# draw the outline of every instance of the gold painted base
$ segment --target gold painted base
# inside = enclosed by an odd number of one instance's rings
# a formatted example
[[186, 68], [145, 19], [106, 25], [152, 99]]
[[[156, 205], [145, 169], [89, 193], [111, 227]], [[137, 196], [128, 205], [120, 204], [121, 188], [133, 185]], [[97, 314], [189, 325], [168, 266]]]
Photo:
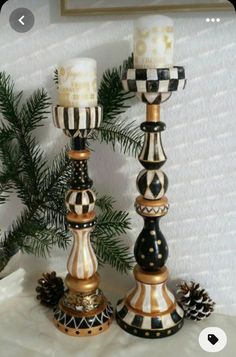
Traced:
[[166, 284], [168, 276], [168, 271], [166, 267], [161, 268], [159, 271], [153, 272], [146, 272], [136, 265], [134, 269], [134, 275], [136, 282], [136, 286], [128, 292], [125, 298], [118, 301], [116, 309], [116, 320], [120, 327], [129, 333], [144, 338], [160, 338], [169, 336], [177, 332], [183, 325], [184, 312], [177, 302], [173, 294], [169, 290]]
[[85, 329], [78, 329], [67, 327], [60, 323], [56, 320], [54, 319], [53, 321], [58, 330], [67, 335], [77, 337], [85, 337], [97, 335], [101, 333], [106, 331], [109, 327], [112, 322], [113, 318], [112, 316], [109, 320], [102, 324], [96, 327], [89, 328]]
[[106, 302], [102, 308], [93, 310], [85, 313], [80, 313], [66, 308], [60, 304], [55, 308], [54, 313], [54, 323], [57, 328], [62, 332], [68, 335], [76, 337], [80, 337], [91, 336], [99, 334], [107, 330], [111, 323], [113, 319], [113, 308], [110, 302]]

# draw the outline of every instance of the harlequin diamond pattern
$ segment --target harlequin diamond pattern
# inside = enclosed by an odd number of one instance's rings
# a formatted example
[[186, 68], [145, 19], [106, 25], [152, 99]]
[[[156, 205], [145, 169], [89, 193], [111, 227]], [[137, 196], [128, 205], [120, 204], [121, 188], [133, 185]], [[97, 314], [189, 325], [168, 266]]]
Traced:
[[167, 189], [168, 185], [168, 179], [166, 175], [160, 170], [147, 170], [143, 169], [140, 173], [137, 178], [137, 186], [139, 191], [143, 196], [143, 197], [147, 199], [154, 200], [161, 198], [165, 193]]

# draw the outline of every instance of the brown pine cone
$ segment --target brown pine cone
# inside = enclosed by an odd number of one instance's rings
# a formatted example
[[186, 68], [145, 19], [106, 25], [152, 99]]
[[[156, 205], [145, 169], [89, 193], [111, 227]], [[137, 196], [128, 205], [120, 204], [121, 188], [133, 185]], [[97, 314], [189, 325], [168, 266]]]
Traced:
[[40, 284], [36, 287], [37, 297], [37, 298], [43, 306], [51, 307], [51, 308], [57, 305], [61, 297], [63, 296], [64, 292], [64, 284], [62, 278], [56, 276], [56, 272], [53, 272], [49, 273], [43, 273], [41, 278], [38, 280], [38, 284]]

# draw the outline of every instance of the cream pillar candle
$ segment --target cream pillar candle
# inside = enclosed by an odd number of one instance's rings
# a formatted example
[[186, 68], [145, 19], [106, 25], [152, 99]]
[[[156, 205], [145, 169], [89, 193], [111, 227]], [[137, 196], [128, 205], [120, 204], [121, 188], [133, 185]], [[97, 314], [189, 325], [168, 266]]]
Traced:
[[159, 68], [172, 67], [173, 63], [173, 47], [174, 39], [173, 26], [173, 22], [171, 18], [165, 16], [157, 15], [152, 15], [139, 18], [134, 23], [134, 68]]
[[58, 83], [59, 105], [66, 107], [88, 107], [97, 106], [97, 67], [95, 59], [85, 58], [76, 58], [67, 61], [59, 66], [58, 71]]

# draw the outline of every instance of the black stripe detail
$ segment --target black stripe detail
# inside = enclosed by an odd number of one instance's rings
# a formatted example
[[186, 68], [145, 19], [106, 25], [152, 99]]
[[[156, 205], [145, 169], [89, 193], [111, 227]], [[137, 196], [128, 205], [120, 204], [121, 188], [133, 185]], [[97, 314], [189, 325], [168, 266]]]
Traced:
[[123, 318], [127, 315], [128, 311], [127, 307], [124, 305], [123, 307], [119, 312], [120, 319], [121, 318]]
[[67, 129], [69, 129], [69, 119], [68, 112], [68, 108], [64, 108], [64, 118], [63, 116], [64, 122], [64, 127]]
[[152, 329], [156, 329], [160, 328], [160, 330], [163, 326], [162, 327], [162, 322], [160, 318], [156, 317], [152, 318], [151, 319], [151, 327]]
[[54, 110], [55, 115], [54, 113], [55, 116], [54, 117], [56, 125], [56, 127], [60, 128], [59, 127], [59, 120], [58, 107], [55, 107], [55, 112]]
[[77, 192], [75, 203], [77, 205], [82, 205], [82, 192]]
[[89, 202], [92, 203], [94, 203], [94, 198], [91, 192], [92, 191], [88, 191], [86, 192], [89, 198]]
[[66, 194], [65, 200], [68, 202], [73, 192], [74, 191], [68, 191]]
[[[145, 138], [144, 147], [142, 152], [140, 156], [141, 156], [143, 160], [147, 160], [148, 158], [150, 147], [150, 133], [146, 133]], [[146, 145], [146, 150], [145, 148]]]
[[153, 144], [154, 148], [153, 161], [159, 161], [160, 159], [160, 148], [158, 144], [159, 140], [161, 134], [159, 133], [155, 133], [157, 134], [151, 134], [153, 137]]
[[178, 313], [176, 311], [175, 309], [175, 311], [171, 313], [172, 320], [176, 323], [180, 321], [182, 319]]
[[98, 107], [95, 107], [95, 125], [96, 129], [98, 126], [98, 114], [99, 116], [98, 111]]
[[139, 315], [135, 315], [135, 316], [131, 324], [133, 326], [137, 327], [141, 327], [143, 322], [143, 316]]
[[79, 119], [80, 117], [79, 112], [79, 108], [74, 108], [74, 128], [76, 128], [76, 130], [79, 126]]
[[[167, 157], [166, 157], [163, 146], [162, 141], [161, 134], [160, 136], [160, 153], [161, 151], [165, 159], [166, 162]], [[159, 159], [160, 161], [160, 157], [159, 155]]]
[[164, 187], [164, 192], [166, 192], [168, 188], [168, 179], [167, 175], [163, 172], [164, 176], [164, 182], [163, 189]]
[[88, 106], [86, 109], [86, 128], [89, 128], [90, 126], [90, 109]]

